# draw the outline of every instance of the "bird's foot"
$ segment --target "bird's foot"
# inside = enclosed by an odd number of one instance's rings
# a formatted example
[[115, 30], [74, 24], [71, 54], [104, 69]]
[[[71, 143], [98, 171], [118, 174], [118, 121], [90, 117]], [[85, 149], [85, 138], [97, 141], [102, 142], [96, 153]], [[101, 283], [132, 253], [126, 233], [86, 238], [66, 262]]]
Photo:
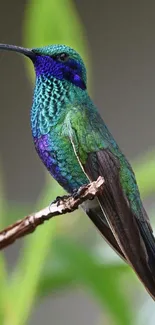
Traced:
[[69, 195], [64, 195], [62, 196], [57, 196], [55, 200], [50, 203], [50, 207], [53, 203], [54, 205], [56, 202], [58, 207], [62, 201], [65, 200], [71, 196]]
[[83, 187], [82, 185], [79, 189], [75, 189], [72, 194], [72, 197], [75, 199], [81, 198], [79, 197], [84, 193], [85, 189], [85, 184]]

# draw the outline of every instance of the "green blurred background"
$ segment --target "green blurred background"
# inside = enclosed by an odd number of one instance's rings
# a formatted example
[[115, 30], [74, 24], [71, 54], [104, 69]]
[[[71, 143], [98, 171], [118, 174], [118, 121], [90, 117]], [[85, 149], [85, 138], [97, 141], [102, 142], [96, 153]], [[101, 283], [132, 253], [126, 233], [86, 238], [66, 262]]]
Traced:
[[[64, 43], [77, 49], [85, 60], [88, 71], [90, 92], [104, 119], [124, 152], [133, 164], [145, 206], [154, 225], [155, 204], [153, 199], [155, 191], [155, 130], [154, 126], [155, 116], [155, 98], [154, 94], [155, 76], [155, 42], [154, 38], [155, 22], [155, 3], [148, 1], [144, 3], [119, 1], [58, 0], [18, 1], [2, 0], [0, 14], [0, 42], [33, 47], [56, 43]], [[83, 212], [79, 211], [68, 215], [57, 217], [41, 227], [33, 234], [15, 243], [0, 254], [0, 325], [20, 325], [51, 324], [58, 325], [97, 324], [114, 325], [153, 325], [155, 321], [154, 304], [135, 275], [106, 244]], [[58, 195], [64, 194], [62, 190], [48, 175], [35, 152], [31, 137], [29, 114], [32, 98], [34, 75], [31, 63], [26, 59], [14, 53], [0, 52], [0, 149], [0, 227], [7, 225], [29, 213], [47, 205]]]

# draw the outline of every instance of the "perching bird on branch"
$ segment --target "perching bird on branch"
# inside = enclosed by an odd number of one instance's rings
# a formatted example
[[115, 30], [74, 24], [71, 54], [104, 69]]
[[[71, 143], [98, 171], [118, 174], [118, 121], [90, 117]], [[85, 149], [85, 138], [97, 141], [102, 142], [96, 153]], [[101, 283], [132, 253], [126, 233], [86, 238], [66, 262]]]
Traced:
[[100, 175], [104, 177], [105, 181], [103, 192], [95, 199], [82, 204], [83, 209], [103, 235], [107, 241], [115, 250], [118, 254], [130, 264], [154, 300], [155, 298], [155, 240], [149, 220], [140, 198], [140, 195], [133, 170], [115, 141], [98, 112], [87, 91], [87, 86], [86, 69], [83, 61], [78, 53], [74, 50], [64, 45], [52, 45], [40, 48], [28, 49], [11, 45], [0, 44], [0, 49], [19, 52], [30, 58], [34, 65], [36, 77], [31, 115], [31, 123], [32, 133], [36, 150], [39, 156], [50, 173], [67, 192], [72, 193], [81, 186], [97, 179]]

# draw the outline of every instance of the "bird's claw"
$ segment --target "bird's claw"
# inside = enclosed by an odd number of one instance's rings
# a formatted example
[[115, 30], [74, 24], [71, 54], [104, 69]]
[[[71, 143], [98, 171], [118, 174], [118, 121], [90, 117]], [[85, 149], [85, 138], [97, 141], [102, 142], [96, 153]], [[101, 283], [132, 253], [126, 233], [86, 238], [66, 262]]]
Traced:
[[72, 194], [72, 197], [75, 199], [81, 198], [79, 197], [84, 193], [85, 187], [86, 186], [82, 186], [78, 189], [75, 189]]
[[62, 201], [67, 199], [70, 195], [64, 195], [62, 196], [57, 196], [55, 200], [50, 203], [50, 207], [52, 204], [57, 204], [58, 207]]

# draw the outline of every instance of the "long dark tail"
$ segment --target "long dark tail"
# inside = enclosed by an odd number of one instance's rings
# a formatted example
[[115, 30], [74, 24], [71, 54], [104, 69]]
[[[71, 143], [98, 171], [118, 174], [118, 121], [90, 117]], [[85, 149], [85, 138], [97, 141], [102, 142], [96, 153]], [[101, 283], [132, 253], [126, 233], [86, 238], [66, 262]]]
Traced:
[[[91, 181], [96, 180], [99, 175], [104, 176], [105, 182], [103, 192], [98, 196], [98, 200], [103, 213], [100, 216], [96, 217], [90, 212], [88, 214], [100, 231], [107, 239], [118, 253], [125, 258], [135, 271], [142, 282], [154, 300], [155, 300], [155, 241], [149, 221], [145, 211], [141, 205], [140, 215], [134, 215], [127, 198], [124, 193], [120, 183], [119, 166], [119, 161], [112, 153], [107, 150], [101, 150], [97, 152], [90, 154], [84, 167], [86, 173]], [[113, 235], [105, 231], [105, 218]]]
[[[143, 226], [143, 228], [139, 227], [137, 220], [124, 199], [123, 198], [120, 202], [120, 198], [122, 193], [121, 189], [117, 188], [117, 195], [115, 192], [115, 202], [117, 202], [115, 208], [110, 206], [111, 198], [109, 198], [109, 193], [104, 194], [98, 198], [102, 209], [107, 216], [107, 220], [115, 238], [122, 251], [128, 262], [136, 272], [139, 278], [142, 282], [152, 297], [155, 301], [155, 241], [151, 231], [145, 223]], [[152, 239], [154, 243], [154, 247], [150, 247], [148, 240], [148, 236]]]
[[103, 213], [97, 199], [92, 200], [96, 203], [92, 208], [91, 205], [83, 203], [82, 206], [82, 207], [91, 220], [99, 231], [103, 236], [106, 241], [115, 251], [126, 263], [127, 261], [116, 240], [111, 230]]

